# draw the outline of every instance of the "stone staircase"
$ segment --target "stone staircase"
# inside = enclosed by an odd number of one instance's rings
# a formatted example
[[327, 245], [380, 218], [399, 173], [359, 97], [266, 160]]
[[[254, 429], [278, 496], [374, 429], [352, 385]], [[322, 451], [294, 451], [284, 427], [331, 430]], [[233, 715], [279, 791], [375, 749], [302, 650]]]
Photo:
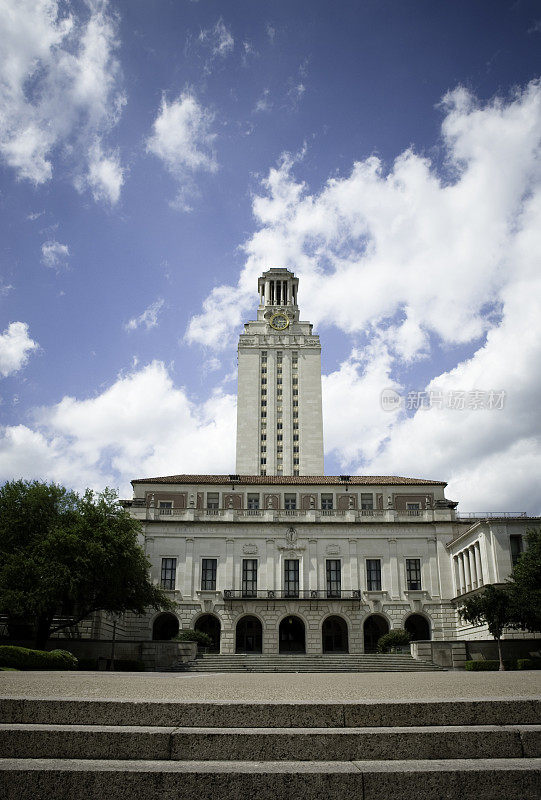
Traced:
[[256, 654], [202, 654], [188, 665], [179, 663], [165, 671], [182, 671], [223, 673], [224, 672], [266, 672], [270, 673], [287, 672], [295, 673], [306, 672], [316, 673], [329, 672], [367, 672], [434, 671], [443, 669], [431, 662], [414, 659], [408, 654]]
[[259, 703], [90, 700], [4, 699], [0, 703], [0, 796], [5, 800], [193, 800], [292, 800], [346, 800], [387, 800], [396, 796], [404, 800], [436, 800], [474, 797], [478, 800], [536, 800], [541, 796], [541, 700], [368, 701], [351, 703]]

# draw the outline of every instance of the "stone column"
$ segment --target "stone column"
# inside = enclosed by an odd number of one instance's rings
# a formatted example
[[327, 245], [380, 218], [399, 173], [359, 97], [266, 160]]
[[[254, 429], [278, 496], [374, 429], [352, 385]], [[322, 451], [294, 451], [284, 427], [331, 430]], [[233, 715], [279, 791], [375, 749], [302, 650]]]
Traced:
[[459, 573], [459, 594], [464, 594], [466, 590], [466, 582], [464, 569], [464, 565], [463, 554], [459, 553], [457, 557], [458, 561]]
[[474, 550], [473, 546], [468, 549], [468, 559], [470, 570], [471, 577], [472, 581], [472, 590], [478, 587], [477, 573], [475, 559]]
[[233, 554], [234, 540], [229, 538], [230, 539], [226, 539], [226, 559], [225, 582], [225, 589], [234, 589], [233, 560]]
[[359, 590], [361, 587], [359, 575], [359, 566], [357, 549], [358, 541], [355, 539], [349, 539], [349, 557], [350, 563], [349, 567], [350, 577], [350, 588], [353, 590]]
[[397, 540], [392, 538], [388, 538], [389, 554], [389, 559], [391, 578], [390, 594], [392, 599], [398, 599], [400, 595], [399, 568], [397, 550]]
[[309, 539], [308, 542], [309, 548], [309, 552], [307, 568], [309, 575], [309, 582], [308, 586], [309, 590], [313, 590], [317, 589], [317, 583], [318, 579], [317, 574], [317, 539]]
[[471, 575], [469, 567], [469, 561], [466, 549], [462, 553], [464, 568], [466, 588], [467, 592], [471, 590]]
[[185, 595], [191, 598], [194, 596], [193, 577], [193, 558], [194, 538], [186, 538], [185, 574], [184, 579]]
[[430, 593], [432, 597], [439, 597], [440, 593], [437, 564], [437, 539], [435, 537], [427, 539], [427, 544], [429, 559], [429, 583]]
[[454, 555], [453, 559], [454, 569], [455, 588], [455, 592], [458, 596], [462, 593], [461, 586], [461, 580], [459, 566], [459, 557]]
[[266, 539], [266, 584], [265, 588], [268, 590], [275, 590], [275, 560], [274, 539]]
[[480, 545], [478, 541], [474, 546], [474, 555], [476, 566], [478, 586], [482, 586], [484, 582], [483, 578], [481, 558]]

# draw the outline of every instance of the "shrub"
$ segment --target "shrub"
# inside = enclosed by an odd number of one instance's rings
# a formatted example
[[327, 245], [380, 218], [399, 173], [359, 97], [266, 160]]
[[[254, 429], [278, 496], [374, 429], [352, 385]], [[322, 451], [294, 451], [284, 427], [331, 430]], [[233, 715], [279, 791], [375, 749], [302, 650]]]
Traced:
[[535, 669], [536, 670], [541, 669], [541, 658], [524, 658], [517, 660], [517, 670]]
[[187, 641], [196, 642], [199, 646], [207, 647], [212, 645], [212, 640], [210, 636], [202, 632], [191, 629], [182, 629], [174, 638], [175, 641]]
[[15, 646], [0, 646], [0, 666], [11, 667], [20, 670], [73, 670], [77, 669], [78, 660], [72, 653], [60, 649], [49, 651], [34, 650]]
[[[465, 669], [471, 671], [499, 671], [499, 660], [486, 660], [482, 661], [465, 661]], [[508, 660], [504, 660], [505, 669], [512, 670], [516, 668], [516, 662]]]
[[406, 630], [400, 629], [395, 629], [380, 637], [377, 646], [378, 652], [384, 653], [388, 653], [391, 648], [405, 646], [409, 645], [410, 641], [410, 635]]

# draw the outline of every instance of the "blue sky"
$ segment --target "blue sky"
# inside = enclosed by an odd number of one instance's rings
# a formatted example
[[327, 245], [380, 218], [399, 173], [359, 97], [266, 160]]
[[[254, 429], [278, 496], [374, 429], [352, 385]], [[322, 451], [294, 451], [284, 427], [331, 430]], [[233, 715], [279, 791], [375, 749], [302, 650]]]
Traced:
[[[448, 493], [465, 510], [539, 510], [539, 325], [541, 216], [541, 7], [538, 1], [252, 2], [3, 0], [0, 6], [0, 211], [0, 480], [23, 476], [56, 480], [76, 487], [113, 485], [126, 496], [131, 478], [180, 472], [233, 472], [237, 338], [244, 321], [255, 316], [257, 277], [268, 266], [286, 266], [299, 274], [301, 315], [315, 323], [323, 344], [326, 473], [409, 474], [450, 481]], [[381, 391], [392, 390], [400, 402], [393, 412], [381, 408]]]

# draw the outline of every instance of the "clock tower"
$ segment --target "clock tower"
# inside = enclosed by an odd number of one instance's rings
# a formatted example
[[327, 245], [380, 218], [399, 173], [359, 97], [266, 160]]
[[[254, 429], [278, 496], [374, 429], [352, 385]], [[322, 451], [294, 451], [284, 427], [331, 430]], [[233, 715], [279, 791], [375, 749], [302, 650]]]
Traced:
[[312, 333], [312, 323], [300, 321], [297, 302], [298, 280], [292, 272], [283, 268], [270, 268], [259, 278], [258, 286], [260, 301], [256, 320], [245, 324], [245, 332], [240, 336], [238, 351], [238, 391], [236, 472], [243, 475], [292, 476], [323, 475], [323, 443], [321, 389], [321, 348], [318, 336]]

